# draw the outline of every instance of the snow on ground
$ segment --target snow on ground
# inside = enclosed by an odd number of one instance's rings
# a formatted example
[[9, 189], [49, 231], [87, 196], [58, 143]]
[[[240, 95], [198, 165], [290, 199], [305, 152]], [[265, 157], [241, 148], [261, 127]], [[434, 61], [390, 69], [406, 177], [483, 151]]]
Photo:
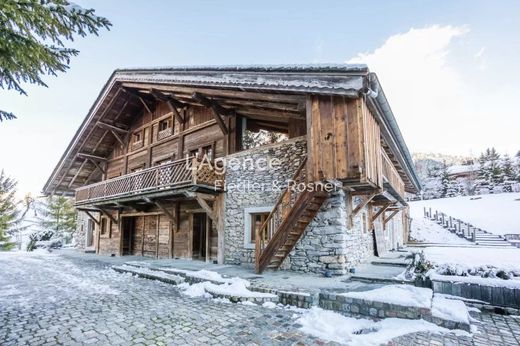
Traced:
[[454, 234], [449, 231], [438, 224], [426, 218], [421, 215], [413, 216], [411, 226], [410, 237], [415, 240], [419, 242], [425, 243], [446, 244], [473, 244], [463, 238], [461, 238]]
[[414, 320], [391, 318], [384, 319], [377, 322], [367, 319], [347, 317], [331, 311], [327, 311], [317, 307], [314, 307], [304, 313], [298, 318], [297, 322], [302, 325], [301, 330], [316, 337], [340, 343], [352, 345], [375, 345], [386, 344], [392, 339], [410, 333], [419, 332], [454, 332], [423, 320]]
[[452, 266], [462, 271], [466, 271], [483, 267], [491, 266], [497, 268], [498, 270], [511, 271], [520, 273], [520, 249], [516, 248], [491, 248], [469, 247], [426, 247], [424, 250], [425, 258], [429, 261], [439, 266]]
[[340, 295], [347, 297], [375, 301], [404, 306], [430, 308], [433, 294], [432, 290], [428, 288], [422, 288], [409, 285], [388, 285], [380, 288], [367, 291], [341, 293]]
[[504, 193], [500, 194], [495, 194], [472, 196], [467, 196], [410, 202], [410, 209], [412, 218], [416, 219], [423, 218], [423, 207], [432, 208], [432, 212], [437, 210], [451, 216], [472, 224], [491, 233], [500, 235], [507, 234], [520, 234], [520, 193]]
[[469, 313], [467, 308], [464, 302], [459, 300], [448, 299], [443, 296], [434, 295], [432, 303], [432, 315], [440, 318], [445, 320], [449, 320], [462, 323], [469, 324]]
[[183, 270], [184, 274], [200, 278], [206, 278], [217, 282], [221, 282], [221, 284], [216, 284], [209, 281], [204, 281], [190, 285], [186, 282], [176, 286], [181, 289], [183, 294], [193, 298], [198, 297], [209, 298], [215, 295], [221, 295], [237, 297], [252, 298], [276, 298], [277, 296], [273, 294], [252, 291], [247, 288], [251, 285], [249, 281], [238, 277], [228, 278], [224, 278], [219, 274], [213, 271], [203, 270], [195, 272]]

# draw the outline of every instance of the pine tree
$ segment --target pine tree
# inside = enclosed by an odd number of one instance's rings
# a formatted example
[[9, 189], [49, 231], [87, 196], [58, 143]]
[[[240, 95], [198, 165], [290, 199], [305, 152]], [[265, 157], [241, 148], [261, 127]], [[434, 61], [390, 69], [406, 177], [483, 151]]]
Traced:
[[76, 212], [71, 199], [63, 196], [49, 196], [42, 202], [40, 202], [37, 208], [38, 220], [39, 225], [42, 231], [47, 232], [52, 232], [53, 236], [65, 239], [66, 240], [70, 240], [76, 229]]
[[445, 162], [444, 161], [440, 176], [441, 180], [441, 198], [447, 197], [448, 195], [450, 184], [450, 180], [448, 172], [448, 168]]
[[15, 244], [9, 243], [7, 233], [16, 221], [18, 216], [17, 203], [15, 196], [17, 182], [13, 179], [5, 175], [3, 169], [0, 173], [0, 250], [8, 250]]
[[[14, 89], [21, 94], [27, 95], [20, 83], [26, 82], [43, 86], [47, 86], [42, 79], [42, 75], [56, 75], [67, 70], [71, 58], [79, 53], [76, 49], [65, 47], [65, 41], [73, 41], [75, 35], [83, 37], [89, 34], [97, 35], [100, 28], [110, 29], [111, 23], [105, 18], [96, 16], [93, 9], [84, 9], [77, 5], [66, 0], [1, 0], [0, 8], [0, 88]], [[0, 120], [15, 118], [14, 114], [0, 110]]]

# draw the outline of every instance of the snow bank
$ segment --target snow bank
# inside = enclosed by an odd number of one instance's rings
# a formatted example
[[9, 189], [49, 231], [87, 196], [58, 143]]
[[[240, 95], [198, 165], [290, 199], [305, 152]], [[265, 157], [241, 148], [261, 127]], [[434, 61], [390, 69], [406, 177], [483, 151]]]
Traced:
[[360, 319], [344, 316], [334, 312], [321, 309], [322, 308], [313, 307], [298, 318], [297, 322], [303, 326], [299, 329], [306, 333], [325, 340], [352, 345], [375, 345], [386, 344], [392, 339], [409, 333], [420, 332], [436, 332], [445, 333], [450, 332], [449, 330], [430, 323], [423, 320], [409, 320], [405, 319], [389, 318], [376, 322], [366, 319]]
[[434, 295], [432, 302], [432, 314], [433, 316], [441, 318], [445, 320], [449, 320], [466, 324], [469, 324], [469, 313], [467, 307], [463, 301], [459, 300], [448, 299], [442, 296]]
[[422, 288], [409, 285], [389, 285], [369, 291], [357, 292], [353, 292], [341, 293], [340, 295], [347, 297], [374, 301], [398, 305], [425, 308], [430, 308], [433, 294], [432, 290], [428, 288]]
[[414, 217], [412, 221], [410, 233], [410, 237], [415, 240], [419, 242], [427, 243], [450, 244], [473, 244], [463, 238], [461, 238], [436, 223], [421, 216], [422, 217]]
[[437, 210], [450, 216], [458, 218], [475, 226], [492, 233], [501, 235], [506, 234], [520, 234], [520, 193], [502, 193], [500, 194], [494, 194], [474, 196], [467, 196], [410, 202], [410, 210], [412, 218], [416, 219], [423, 218], [423, 207], [432, 208], [432, 210]]
[[485, 278], [478, 276], [461, 276], [443, 275], [432, 273], [428, 275], [431, 280], [447, 282], [458, 283], [476, 284], [484, 286], [499, 287], [514, 289], [520, 289], [520, 280], [516, 279], [506, 280], [498, 278]]
[[424, 249], [425, 258], [431, 262], [438, 266], [453, 266], [463, 271], [476, 270], [480, 267], [491, 266], [506, 271], [512, 271], [520, 273], [520, 249], [516, 248], [493, 248], [465, 247], [428, 247]]

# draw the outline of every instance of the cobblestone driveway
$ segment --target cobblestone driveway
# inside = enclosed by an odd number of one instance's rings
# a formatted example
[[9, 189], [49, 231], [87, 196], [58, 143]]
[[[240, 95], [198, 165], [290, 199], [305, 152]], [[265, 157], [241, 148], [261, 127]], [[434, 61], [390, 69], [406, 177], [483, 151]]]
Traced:
[[[224, 345], [239, 344], [285, 345], [302, 344], [324, 344], [323, 340], [301, 333], [291, 311], [233, 304], [226, 304], [204, 299], [189, 298], [182, 295], [171, 285], [116, 273], [108, 268], [109, 264], [103, 258], [95, 257], [83, 258], [55, 255], [11, 254], [0, 254], [0, 345], [67, 345], [86, 344], [99, 345], [112, 344], [137, 345], [164, 344], [193, 345], [220, 344]], [[429, 344], [433, 345], [452, 344], [506, 345], [517, 344], [520, 339], [519, 319], [497, 315], [477, 314], [477, 318], [483, 321], [480, 334], [475, 334], [472, 339], [451, 334], [437, 335], [422, 333], [404, 336], [395, 340], [394, 344]]]

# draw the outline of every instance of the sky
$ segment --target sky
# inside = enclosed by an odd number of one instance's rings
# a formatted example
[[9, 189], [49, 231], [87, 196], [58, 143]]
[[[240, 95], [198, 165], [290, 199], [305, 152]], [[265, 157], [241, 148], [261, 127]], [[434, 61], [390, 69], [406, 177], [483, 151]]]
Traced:
[[108, 18], [113, 24], [111, 31], [102, 31], [99, 37], [78, 38], [68, 45], [79, 50], [80, 55], [72, 59], [69, 71], [56, 77], [45, 77], [48, 88], [24, 84], [29, 96], [20, 96], [15, 91], [0, 90], [0, 109], [14, 112], [19, 119], [0, 123], [0, 168], [19, 181], [19, 194], [39, 193], [110, 74], [117, 68], [186, 65], [323, 63], [366, 63], [378, 76], [411, 152], [431, 152], [458, 155], [477, 155], [486, 148], [493, 146], [502, 154], [514, 155], [520, 148], [519, 134], [520, 130], [520, 1], [320, 1], [179, 1], [75, 0], [82, 7], [96, 9], [97, 14]]

